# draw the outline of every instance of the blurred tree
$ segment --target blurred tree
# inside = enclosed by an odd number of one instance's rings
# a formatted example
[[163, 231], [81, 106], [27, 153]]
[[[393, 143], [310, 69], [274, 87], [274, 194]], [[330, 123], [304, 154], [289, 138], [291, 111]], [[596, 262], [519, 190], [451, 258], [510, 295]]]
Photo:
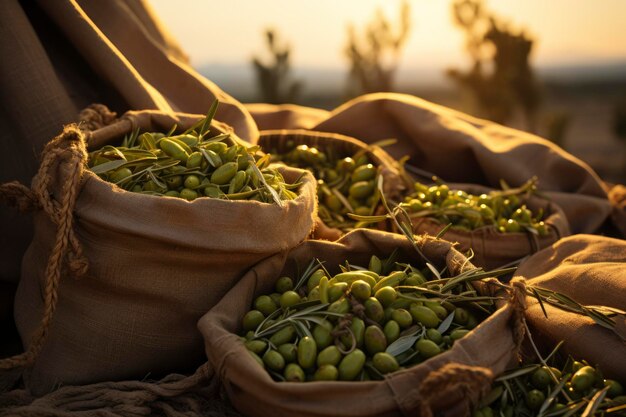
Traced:
[[264, 63], [260, 57], [253, 57], [253, 64], [255, 71], [260, 94], [261, 101], [274, 104], [294, 102], [302, 89], [302, 82], [291, 79], [291, 68], [290, 59], [291, 49], [288, 45], [278, 46], [277, 37], [275, 30], [270, 28], [266, 30], [265, 34], [270, 57], [267, 63]]
[[466, 71], [455, 69], [448, 70], [448, 75], [464, 88], [470, 91], [479, 108], [481, 115], [497, 122], [504, 123], [511, 119], [518, 108], [522, 111], [528, 131], [536, 131], [537, 112], [540, 104], [541, 94], [530, 63], [530, 56], [534, 42], [524, 31], [515, 31], [506, 23], [484, 8], [483, 0], [455, 0], [453, 4], [453, 16], [455, 24], [464, 31], [466, 39], [466, 49], [472, 61], [472, 67]]
[[348, 25], [348, 41], [345, 52], [350, 62], [350, 74], [348, 88], [348, 94], [352, 97], [362, 94], [374, 92], [389, 91], [393, 89], [394, 78], [399, 62], [402, 50], [407, 40], [411, 25], [410, 16], [410, 8], [408, 0], [402, 0], [398, 22], [395, 26], [387, 19], [382, 10], [378, 9], [374, 18], [367, 26], [362, 37], [358, 36], [353, 25]]

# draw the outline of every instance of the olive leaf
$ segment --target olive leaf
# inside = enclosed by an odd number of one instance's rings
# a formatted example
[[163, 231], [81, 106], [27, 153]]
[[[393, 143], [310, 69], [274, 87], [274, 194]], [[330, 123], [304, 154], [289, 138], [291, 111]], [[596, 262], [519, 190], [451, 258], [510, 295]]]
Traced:
[[455, 315], [455, 311], [452, 311], [442, 322], [439, 326], [438, 325], [437, 331], [442, 334], [446, 332], [449, 328], [453, 321]]
[[532, 373], [541, 366], [537, 364], [532, 364], [534, 365], [529, 365], [505, 372], [504, 374], [494, 380], [497, 382], [501, 382], [509, 380], [518, 378], [525, 375]]
[[587, 405], [581, 417], [592, 417], [595, 413], [604, 399], [610, 387], [607, 386], [602, 389], [596, 393]]
[[425, 332], [425, 328], [421, 325], [416, 331], [410, 334], [402, 336], [388, 346], [385, 352], [392, 355], [392, 356], [396, 357], [407, 351], [408, 349], [412, 348], [415, 343], [419, 339], [423, 336]]
[[208, 111], [203, 123], [198, 133], [199, 138], [202, 139], [209, 131], [210, 125], [217, 111], [219, 105], [219, 101], [215, 100], [212, 104]]
[[125, 165], [128, 162], [124, 159], [122, 160], [116, 160], [97, 165], [91, 168], [91, 171], [97, 175], [106, 173], [110, 171], [115, 170]]

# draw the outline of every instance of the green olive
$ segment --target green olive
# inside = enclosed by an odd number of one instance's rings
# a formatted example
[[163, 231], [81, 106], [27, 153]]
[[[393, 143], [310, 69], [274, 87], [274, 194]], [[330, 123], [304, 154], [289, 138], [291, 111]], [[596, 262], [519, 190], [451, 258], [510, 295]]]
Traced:
[[397, 297], [397, 291], [391, 287], [387, 286], [381, 288], [377, 290], [375, 294], [375, 298], [379, 301], [382, 306], [387, 307], [395, 301]]
[[118, 169], [111, 174], [109, 178], [111, 182], [115, 183], [119, 183], [130, 177], [132, 175], [132, 171], [128, 168], [123, 167]]
[[604, 382], [604, 386], [610, 388], [607, 392], [607, 396], [610, 398], [614, 398], [622, 395], [624, 392], [623, 386], [617, 381], [615, 380], [605, 379]]
[[244, 342], [245, 347], [250, 351], [256, 353], [254, 354], [261, 355], [267, 348], [267, 342], [260, 340], [251, 340]]
[[431, 340], [438, 345], [442, 343], [443, 339], [443, 336], [437, 329], [431, 328], [426, 330], [426, 337], [430, 340]]
[[362, 280], [357, 280], [351, 283], [350, 289], [350, 293], [360, 301], [365, 301], [370, 298], [371, 294], [371, 286], [366, 282]]
[[352, 172], [351, 179], [352, 182], [355, 183], [362, 181], [368, 181], [374, 179], [376, 175], [376, 169], [371, 163], [366, 165], [362, 165], [358, 167]]
[[251, 310], [244, 315], [243, 320], [243, 327], [245, 331], [254, 330], [258, 327], [265, 318], [262, 312], [258, 310]]
[[439, 346], [431, 340], [425, 339], [419, 339], [415, 345], [415, 349], [425, 358], [430, 358], [439, 354], [441, 350]]
[[314, 374], [313, 379], [316, 381], [336, 381], [339, 377], [339, 371], [336, 367], [331, 364], [324, 364], [317, 369]]
[[188, 158], [186, 163], [186, 167], [191, 169], [194, 168], [199, 168], [203, 159], [203, 156], [201, 152], [195, 152], [191, 153]]
[[389, 373], [397, 371], [399, 369], [399, 365], [395, 357], [385, 352], [378, 352], [373, 357], [373, 365], [382, 375]]
[[531, 376], [531, 381], [534, 387], [541, 390], [549, 386], [552, 381], [551, 377], [549, 373], [545, 368], [546, 367], [541, 367], [534, 372]]
[[427, 328], [433, 328], [437, 327], [440, 322], [440, 320], [437, 316], [434, 311], [424, 306], [420, 306], [412, 304], [410, 308], [410, 312], [416, 322], [419, 322]]
[[328, 292], [329, 302], [333, 302], [339, 300], [344, 294], [348, 288], [349, 284], [344, 282], [339, 282], [330, 286]]
[[237, 173], [237, 163], [233, 162], [228, 162], [221, 166], [216, 169], [211, 176], [211, 183], [219, 185], [224, 185], [229, 183]]
[[397, 309], [392, 312], [392, 319], [399, 324], [401, 328], [405, 329], [409, 327], [413, 324], [413, 319], [409, 311], [402, 309]]
[[341, 361], [338, 368], [339, 379], [345, 381], [350, 381], [355, 380], [357, 376], [361, 373], [366, 360], [366, 355], [359, 349], [355, 349], [354, 351], [346, 355]]
[[374, 190], [375, 184], [372, 182], [363, 181], [359, 181], [351, 185], [349, 191], [349, 195], [354, 198], [359, 199], [365, 198], [371, 194]]
[[302, 368], [297, 364], [293, 363], [289, 363], [286, 367], [284, 372], [284, 376], [287, 382], [305, 382], [306, 378], [305, 374]]
[[452, 340], [456, 340], [460, 339], [469, 333], [469, 330], [465, 329], [454, 329], [450, 334], [450, 336]]
[[592, 387], [596, 377], [596, 373], [595, 369], [589, 366], [583, 366], [572, 376], [571, 383], [573, 389], [581, 393], [583, 393]]
[[278, 293], [282, 294], [288, 291], [293, 290], [294, 286], [293, 281], [290, 277], [285, 276], [280, 278], [276, 281], [275, 288]]
[[545, 395], [543, 392], [536, 389], [533, 389], [526, 394], [526, 405], [532, 410], [537, 410], [541, 407], [545, 400]]
[[301, 298], [300, 298], [299, 294], [294, 291], [285, 291], [280, 297], [280, 306], [285, 309], [301, 302]]
[[278, 347], [278, 352], [282, 355], [285, 360], [286, 363], [293, 363], [297, 361], [297, 348], [295, 344], [291, 343], [286, 343], [279, 346]]
[[383, 331], [386, 339], [388, 343], [392, 343], [399, 338], [401, 329], [400, 330], [400, 326], [396, 321], [392, 320], [388, 320], [385, 324]]
[[266, 316], [268, 316], [279, 308], [270, 297], [266, 295], [262, 295], [256, 298], [254, 303], [255, 309], [259, 310], [262, 313]]
[[198, 198], [198, 194], [196, 191], [185, 188], [183, 188], [180, 192], [179, 194], [180, 198], [186, 199], [186, 200], [190, 201], [194, 200]]
[[382, 305], [377, 298], [371, 297], [365, 301], [364, 305], [365, 309], [365, 313], [368, 318], [376, 322], [381, 322], [384, 318], [384, 310]]
[[369, 325], [365, 330], [364, 339], [364, 343], [367, 351], [370, 355], [374, 355], [376, 353], [385, 351], [387, 347], [387, 341], [384, 333], [379, 327], [374, 325]]
[[287, 325], [272, 335], [268, 340], [275, 346], [279, 346], [293, 341], [296, 336], [296, 332], [295, 328], [291, 325]]
[[278, 352], [274, 350], [268, 350], [263, 356], [263, 361], [266, 367], [271, 370], [279, 372], [283, 370], [285, 366], [285, 361], [282, 355]]
[[327, 347], [321, 351], [317, 357], [316, 363], [319, 368], [323, 365], [328, 364], [335, 366], [339, 364], [342, 358], [342, 354], [336, 346], [332, 345]]
[[317, 345], [314, 338], [306, 336], [299, 340], [297, 354], [298, 363], [303, 369], [307, 369], [311, 368], [315, 365], [317, 354]]
[[319, 349], [323, 349], [329, 346], [333, 343], [334, 339], [331, 335], [332, 325], [331, 323], [325, 320], [323, 324], [319, 324], [315, 326], [312, 333], [317, 345]]
[[187, 175], [184, 181], [184, 187], [189, 189], [193, 189], [197, 188], [200, 184], [200, 179], [195, 175]]

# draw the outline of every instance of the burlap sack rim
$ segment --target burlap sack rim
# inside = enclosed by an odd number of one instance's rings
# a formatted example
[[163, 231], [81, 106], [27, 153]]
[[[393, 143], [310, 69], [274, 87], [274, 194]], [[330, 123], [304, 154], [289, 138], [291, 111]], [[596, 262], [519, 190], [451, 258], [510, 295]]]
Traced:
[[[271, 210], [274, 221], [283, 217], [289, 212], [302, 206], [305, 211], [310, 212], [310, 227], [306, 235], [310, 234], [315, 226], [315, 219], [317, 215], [317, 202], [315, 190], [315, 181], [310, 173], [305, 173], [301, 180], [302, 184], [297, 191], [298, 196], [293, 200], [282, 200], [283, 207], [279, 207], [276, 203], [265, 203], [256, 201], [240, 200], [226, 200], [207, 197], [201, 197], [193, 201], [189, 201], [179, 198], [163, 196], [157, 196], [126, 191], [115, 185], [101, 179], [95, 174], [86, 169], [75, 211], [81, 211], [79, 222], [86, 222], [106, 226], [108, 230], [122, 231], [126, 234], [172, 243], [182, 247], [189, 246], [198, 247], [194, 244], [186, 243], [184, 239], [178, 240], [172, 240], [163, 235], [159, 240], [156, 234], [147, 235], [131, 228], [122, 229], [113, 224], [103, 222], [98, 217], [90, 216], [90, 207], [94, 207], [95, 201], [86, 201], [81, 196], [83, 189], [89, 188], [103, 192], [105, 198], [109, 196], [116, 199], [123, 199], [129, 203], [140, 204], [145, 199], [159, 199], [152, 202], [165, 208], [178, 206], [178, 210], [185, 209], [190, 210], [199, 208], [210, 214], [212, 210], [217, 208], [230, 209], [234, 213], [255, 208], [266, 210]], [[288, 234], [283, 242], [271, 241], [282, 249], [286, 249], [301, 241], [290, 239]], [[277, 168], [284, 175], [303, 171], [285, 167]], [[239, 247], [238, 252], [243, 253], [257, 253]], [[89, 239], [81, 233], [81, 239]], [[258, 225], [251, 225], [252, 228]], [[312, 205], [312, 209], [308, 208]]]
[[[282, 153], [287, 140], [292, 140], [298, 144], [305, 144], [323, 148], [337, 143], [344, 147], [351, 149], [351, 153], [363, 150], [376, 166], [380, 168], [380, 174], [383, 178], [383, 188], [385, 195], [388, 199], [395, 200], [399, 199], [407, 185], [402, 175], [396, 166], [395, 160], [380, 147], [367, 144], [355, 138], [341, 134], [300, 129], [276, 129], [261, 131], [258, 143], [265, 152], [271, 152], [272, 147], [277, 147]], [[315, 228], [314, 239], [335, 240], [345, 234], [340, 229], [326, 226], [319, 217]]]
[[[227, 370], [231, 367], [244, 373], [248, 372], [245, 378], [255, 380], [260, 384], [268, 384], [268, 390], [273, 391], [279, 390], [288, 383], [291, 389], [310, 391], [312, 387], [322, 387], [327, 390], [340, 388], [347, 391], [356, 386], [376, 388], [385, 385], [393, 396], [396, 407], [400, 407], [407, 398], [399, 398], [401, 394], [392, 382], [406, 375], [418, 374], [424, 371], [424, 366], [430, 371], [451, 361], [448, 357], [461, 355], [467, 358], [471, 356], [466, 346], [495, 323], [504, 320], [508, 322], [513, 314], [513, 308], [509, 302], [509, 298], [505, 295], [503, 299], [498, 300], [496, 311], [463, 338], [456, 342], [454, 348], [447, 351], [418, 365], [387, 375], [383, 381], [371, 381], [353, 382], [339, 381], [296, 383], [280, 382], [274, 381], [264, 369], [260, 368], [254, 359], [249, 355], [239, 336], [226, 327], [222, 321], [210, 323], [210, 312], [199, 320], [198, 325], [200, 329], [207, 325], [211, 328], [216, 330], [220, 335], [211, 342], [213, 354], [209, 354], [209, 359], [217, 357], [217, 363], [213, 363], [216, 373], [229, 391], [231, 382], [226, 377]], [[351, 236], [358, 233], [364, 234], [369, 239], [379, 233], [388, 235], [392, 233], [363, 229], [350, 232], [334, 243], [341, 244]], [[493, 358], [491, 363], [495, 364], [501, 361], [515, 349], [512, 330], [509, 339], [510, 350], [506, 350], [497, 358]], [[451, 246], [450, 251], [446, 256], [446, 263], [464, 256]], [[245, 277], [223, 297], [228, 300], [246, 278]], [[424, 243], [430, 240], [438, 240], [431, 237], [420, 237], [420, 242]], [[255, 269], [249, 272], [254, 274], [254, 280], [258, 283], [259, 277]], [[277, 278], [281, 271], [276, 271]], [[216, 305], [217, 308], [223, 301]]]
[[[328, 143], [343, 143], [348, 144], [355, 151], [364, 150], [369, 157], [371, 157], [375, 165], [382, 168], [382, 174], [385, 181], [383, 185], [387, 194], [389, 194], [389, 198], [396, 198], [404, 187], [403, 181], [400, 174], [395, 166], [395, 160], [381, 148], [375, 145], [368, 144], [352, 137], [341, 134], [311, 130], [301, 129], [277, 129], [261, 131], [258, 143], [262, 148], [268, 148], [278, 145], [282, 152], [286, 140], [293, 140], [297, 143], [312, 143], [316, 146], [328, 146]], [[317, 142], [321, 140], [322, 144]]]
[[[529, 205], [531, 209], [534, 207], [543, 206], [547, 208], [547, 217], [543, 220], [548, 228], [548, 235], [544, 236], [535, 236], [541, 244], [546, 242], [545, 246], [555, 242], [563, 237], [570, 236], [570, 232], [569, 225], [561, 208], [554, 202], [549, 199], [532, 195], [528, 198], [523, 200], [523, 203]], [[498, 232], [495, 226], [483, 226], [483, 227], [468, 231], [452, 227], [445, 235], [446, 239], [455, 234], [471, 240], [471, 236], [485, 236], [505, 240], [510, 240], [517, 239], [521, 236], [526, 236], [529, 234], [524, 232], [514, 233], [502, 233]], [[451, 183], [449, 185], [451, 189], [457, 189], [468, 192], [473, 192], [475, 189], [483, 194], [494, 189], [476, 184], [469, 184]], [[425, 217], [423, 218], [412, 218], [419, 223], [428, 223], [441, 228], [447, 226], [431, 218]], [[417, 224], [413, 231], [422, 232]]]
[[[90, 216], [89, 208], [95, 201], [86, 202], [81, 197], [82, 191], [87, 187], [94, 188], [103, 194], [105, 200], [109, 197], [130, 201], [135, 200], [138, 206], [145, 199], [159, 199], [152, 202], [165, 208], [176, 206], [183, 208], [200, 207], [208, 213], [214, 208], [230, 209], [236, 212], [250, 209], [256, 207], [273, 211], [271, 218], [278, 219], [300, 206], [310, 213], [310, 228], [307, 235], [314, 229], [317, 216], [317, 196], [315, 179], [309, 172], [284, 166], [276, 168], [286, 177], [286, 181], [293, 181], [300, 174], [304, 174], [301, 179], [302, 184], [297, 190], [297, 197], [293, 200], [284, 200], [282, 208], [276, 204], [245, 200], [226, 200], [202, 197], [192, 201], [176, 198], [129, 192], [113, 184], [103, 180], [86, 167], [83, 173], [76, 209], [81, 210], [81, 220], [101, 224], [100, 219]], [[100, 146], [121, 140], [125, 134], [135, 131], [158, 131], [164, 128], [156, 117], [170, 117], [177, 126], [176, 131], [183, 131], [205, 116], [186, 113], [168, 113], [156, 110], [136, 110], [127, 112], [112, 123], [97, 130], [86, 133], [86, 140], [89, 147]], [[224, 133], [230, 134], [232, 143], [249, 145], [236, 135], [231, 127], [213, 119], [209, 137]], [[288, 234], [284, 242], [266, 242], [278, 244], [279, 249], [288, 249], [301, 241], [290, 239]], [[124, 229], [123, 232], [155, 239], [155, 235], [146, 236], [133, 229]], [[186, 246], [184, 239], [172, 241], [180, 246]], [[254, 253], [239, 248], [239, 252]], [[105, 224], [110, 230], [115, 225]], [[164, 236], [162, 241], [171, 241]]]

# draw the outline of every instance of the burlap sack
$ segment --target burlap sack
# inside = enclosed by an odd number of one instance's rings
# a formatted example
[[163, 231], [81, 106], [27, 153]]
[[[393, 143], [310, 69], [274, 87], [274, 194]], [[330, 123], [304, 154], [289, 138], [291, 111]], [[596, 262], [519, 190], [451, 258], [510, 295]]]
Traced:
[[[36, 173], [40, 162], [38, 158], [46, 143], [60, 131], [64, 124], [74, 122], [79, 110], [94, 102], [103, 102], [120, 114], [131, 109], [156, 109], [167, 112], [206, 113], [211, 102], [218, 98], [221, 102], [216, 118], [232, 126], [239, 137], [250, 142], [256, 141], [258, 133], [255, 123], [243, 105], [193, 69], [179, 46], [151, 9], [149, 2], [141, 0], [97, 1], [83, 0], [31, 1], [6, 0], [0, 2], [0, 50], [5, 51], [0, 62], [0, 183], [15, 180], [28, 184]], [[30, 217], [0, 206], [0, 281], [19, 282], [20, 262], [32, 238], [33, 226]], [[213, 28], [209, 24], [204, 30], [209, 34]]]
[[[355, 137], [367, 143], [389, 138], [396, 138], [398, 143], [386, 149], [393, 157], [411, 156], [410, 164], [437, 175], [447, 182], [473, 183], [497, 188], [501, 179], [513, 186], [519, 186], [533, 176], [538, 176], [540, 190], [546, 193], [565, 213], [573, 233], [596, 233], [609, 218], [612, 210], [605, 186], [598, 176], [587, 164], [550, 142], [537, 136], [473, 117], [407, 94], [377, 93], [362, 96], [344, 104], [331, 112], [328, 117], [307, 128], [317, 131], [333, 132]], [[291, 123], [297, 123], [295, 114], [290, 117]], [[265, 120], [271, 116], [265, 112]]]
[[[523, 258], [551, 245], [560, 239], [570, 234], [569, 225], [562, 209], [552, 201], [535, 196], [522, 200], [533, 213], [537, 213], [539, 209], [543, 209], [547, 233], [544, 237], [528, 233], [499, 233], [495, 226], [486, 226], [470, 231], [450, 228], [442, 238], [459, 244], [456, 249], [464, 253], [472, 249], [474, 254], [472, 263], [487, 270], [499, 268]], [[422, 217], [412, 217], [413, 230], [417, 234], [437, 235], [446, 226], [433, 219]], [[477, 195], [488, 193], [492, 189], [472, 184], [450, 184], [450, 189], [461, 190]]]
[[[273, 254], [294, 247], [310, 233], [315, 215], [315, 182], [313, 176], [305, 175], [297, 198], [280, 206], [252, 201], [230, 201], [202, 198], [193, 201], [151, 196], [123, 191], [85, 169], [85, 139], [81, 131], [70, 126], [46, 147], [41, 168], [29, 196], [40, 209], [34, 216], [35, 236], [23, 260], [22, 277], [16, 298], [15, 314], [17, 326], [28, 351], [22, 356], [0, 362], [0, 368], [33, 363], [26, 384], [36, 393], [43, 393], [60, 384], [78, 384], [127, 378], [142, 378], [197, 366], [202, 361], [202, 340], [195, 327], [196, 320], [222, 297], [252, 265]], [[182, 130], [200, 118], [187, 115], [170, 116], [154, 111], [130, 113], [117, 122], [87, 135], [89, 145], [97, 148], [106, 143], [115, 143], [138, 127], [152, 131], [167, 131], [175, 122]], [[282, 173], [288, 181], [294, 181], [303, 171], [285, 168]], [[213, 135], [229, 129], [216, 121], [212, 127]]]
[[[380, 174], [383, 178], [383, 189], [387, 199], [398, 200], [405, 188], [405, 184], [396, 161], [381, 148], [377, 146], [368, 145], [356, 139], [342, 135], [329, 133], [300, 130], [270, 130], [261, 132], [258, 143], [266, 153], [276, 151], [280, 153], [288, 151], [287, 144], [289, 142], [299, 145], [303, 144], [323, 150], [330, 148], [341, 158], [351, 156], [360, 151], [364, 151], [374, 166], [381, 167]], [[327, 226], [318, 218], [313, 237], [317, 239], [332, 240], [337, 240], [344, 234], [341, 230]]]
[[[575, 235], [563, 239], [552, 246], [537, 253], [522, 263], [516, 272], [516, 276], [527, 278], [527, 285], [542, 287], [567, 295], [577, 302], [584, 305], [602, 305], [626, 311], [626, 241], [591, 235]], [[622, 380], [626, 379], [626, 315], [617, 315], [613, 317], [617, 334], [612, 331], [598, 325], [589, 317], [559, 309], [544, 302], [547, 313], [546, 319], [538, 302], [533, 297], [527, 297], [528, 308], [526, 315], [534, 340], [550, 349], [560, 341], [564, 342], [564, 350], [577, 358], [586, 359], [589, 363], [598, 365], [606, 377]]]
[[[397, 234], [361, 229], [349, 233], [337, 242], [307, 241], [287, 253], [277, 255], [259, 264], [246, 274], [224, 298], [199, 321], [198, 326], [204, 337], [208, 358], [234, 407], [246, 416], [296, 416], [300, 417], [339, 416], [389, 416], [412, 415], [431, 416], [433, 412], [440, 412], [444, 415], [457, 416], [469, 415], [468, 405], [489, 388], [491, 379], [502, 371], [514, 359], [522, 337], [523, 296], [520, 289], [524, 285], [518, 281], [512, 297], [505, 297], [497, 311], [465, 337], [454, 344], [452, 349], [416, 366], [390, 374], [382, 381], [360, 382], [315, 382], [299, 383], [275, 382], [265, 370], [260, 367], [246, 350], [237, 333], [241, 331], [241, 318], [249, 310], [254, 297], [271, 291], [277, 278], [284, 275], [295, 274], [299, 265], [301, 269], [314, 257], [326, 261], [325, 266], [331, 273], [338, 272], [338, 265], [346, 261], [356, 264], [368, 263], [371, 255], [388, 256], [397, 248], [400, 253], [399, 259], [415, 263], [421, 258], [407, 240]], [[426, 256], [439, 268], [446, 264], [451, 271], [458, 272], [466, 258], [453, 248], [449, 242], [421, 237], [417, 243]]]

